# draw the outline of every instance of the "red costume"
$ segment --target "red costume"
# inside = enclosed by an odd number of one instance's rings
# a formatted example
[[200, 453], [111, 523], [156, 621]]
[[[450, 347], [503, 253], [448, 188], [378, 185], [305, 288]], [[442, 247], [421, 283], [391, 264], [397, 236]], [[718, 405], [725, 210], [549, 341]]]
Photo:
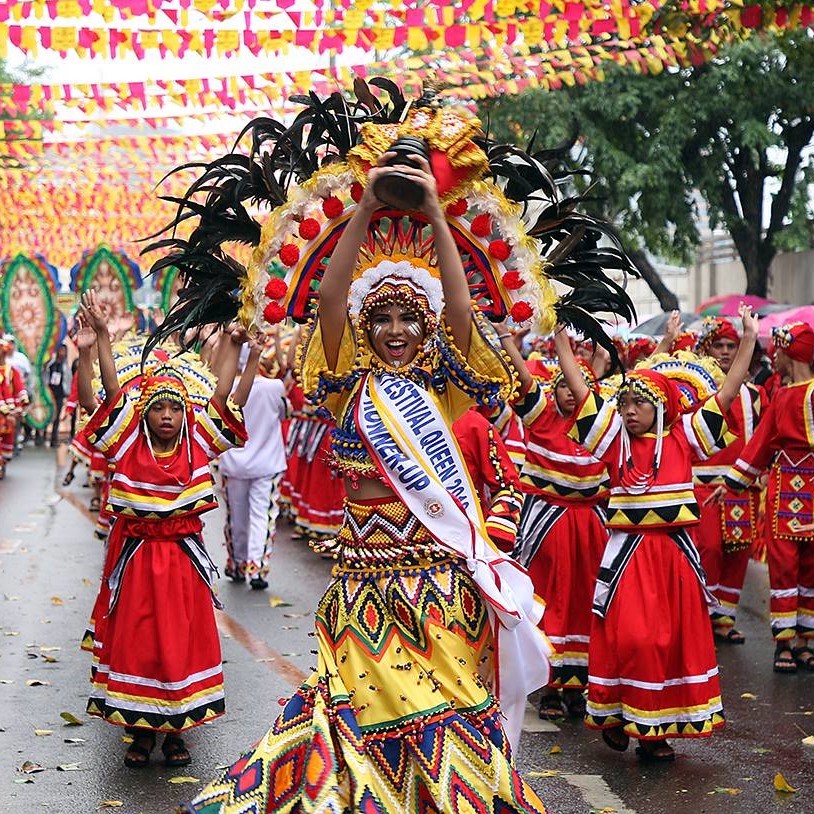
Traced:
[[294, 386], [289, 395], [294, 414], [289, 424], [286, 439], [286, 452], [288, 460], [288, 467], [281, 483], [281, 506], [290, 516], [292, 521], [305, 536], [316, 539], [333, 537], [342, 525], [345, 490], [343, 480], [333, 473], [329, 465], [331, 450], [331, 430], [335, 425], [333, 419], [316, 415], [305, 405], [300, 386]]
[[712, 624], [725, 635], [734, 628], [737, 608], [749, 561], [757, 540], [756, 530], [759, 524], [760, 487], [754, 484], [744, 492], [727, 489], [723, 502], [707, 501], [718, 486], [725, 483], [724, 478], [730, 467], [737, 460], [745, 445], [751, 438], [768, 402], [763, 389], [752, 385], [743, 385], [739, 397], [733, 403], [727, 416], [730, 426], [730, 431], [738, 435], [734, 442], [702, 463], [694, 464], [693, 473], [696, 494], [701, 510], [701, 519], [696, 535], [696, 542], [709, 589], [715, 597], [717, 603], [711, 607]]
[[800, 531], [799, 526], [814, 522], [814, 502], [811, 485], [814, 480], [814, 380], [782, 388], [776, 392], [757, 429], [726, 476], [727, 487], [737, 491], [751, 487], [765, 469], [769, 469], [765, 530], [771, 594], [769, 611], [774, 639], [783, 640], [801, 636], [809, 639], [814, 637], [814, 530]]
[[453, 423], [453, 432], [480, 501], [490, 539], [503, 551], [511, 551], [515, 543], [522, 502], [522, 493], [519, 474], [503, 442], [491, 424], [473, 407]]
[[560, 413], [553, 398], [547, 398], [536, 379], [528, 392], [514, 407], [528, 428], [527, 453], [521, 476], [525, 497], [515, 558], [526, 567], [538, 594], [546, 602], [546, 612], [541, 624], [556, 650], [551, 658], [552, 678], [549, 686], [557, 688], [582, 689], [588, 686], [588, 659], [594, 585], [607, 538], [603, 505], [608, 496], [608, 478], [605, 465], [593, 457], [566, 434], [571, 420]]
[[601, 563], [594, 598], [594, 623], [591, 631], [587, 723], [592, 728], [624, 727], [628, 735], [641, 739], [708, 736], [723, 721], [718, 672], [707, 608], [702, 569], [691, 535], [700, 515], [691, 480], [693, 458], [704, 459], [718, 450], [728, 427], [715, 398], [706, 402], [694, 413], [680, 417], [678, 387], [663, 375], [650, 369], [629, 373], [623, 387], [656, 406], [656, 431], [630, 437], [615, 406], [592, 391], [575, 412], [570, 435], [609, 467], [611, 491], [607, 522], [611, 535]]
[[4, 471], [5, 463], [13, 457], [15, 443], [16, 425], [16, 416], [25, 404], [27, 397], [23, 379], [20, 371], [7, 362], [0, 364], [0, 458], [0, 474]]
[[[111, 531], [105, 576], [97, 605], [92, 686], [87, 712], [116, 724], [170, 731], [184, 730], [224, 714], [224, 699], [220, 647], [214, 618], [211, 576], [216, 572], [202, 542], [200, 514], [217, 505], [208, 460], [246, 439], [240, 417], [211, 403], [196, 415], [189, 409], [175, 450], [166, 454], [154, 453], [141, 419], [150, 403], [135, 405], [123, 391], [114, 402], [97, 410], [86, 429], [89, 441], [117, 466], [111, 476], [108, 507], [116, 519]], [[153, 399], [172, 397], [152, 378], [141, 392], [153, 392]]]

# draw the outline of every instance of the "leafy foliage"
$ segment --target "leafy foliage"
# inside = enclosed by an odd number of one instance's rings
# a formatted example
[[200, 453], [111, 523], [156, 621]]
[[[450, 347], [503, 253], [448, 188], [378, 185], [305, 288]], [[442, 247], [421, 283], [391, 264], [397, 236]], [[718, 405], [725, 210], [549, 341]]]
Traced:
[[505, 97], [483, 103], [481, 113], [497, 136], [531, 137], [537, 128], [546, 131], [546, 140], [566, 135], [575, 125], [579, 135], [576, 156], [591, 174], [582, 180], [593, 184], [596, 212], [615, 219], [626, 244], [634, 249], [644, 247], [667, 258], [687, 262], [698, 242], [698, 195], [705, 201], [712, 226], [724, 226], [730, 233], [746, 269], [749, 293], [765, 294], [769, 264], [779, 248], [801, 248], [809, 244], [811, 210], [807, 194], [813, 165], [810, 146], [814, 132], [814, 108], [810, 90], [814, 81], [814, 41], [807, 31], [774, 36], [757, 35], [729, 46], [711, 63], [646, 77], [615, 68], [608, 70], [605, 80], [553, 93], [535, 91], [513, 98]]

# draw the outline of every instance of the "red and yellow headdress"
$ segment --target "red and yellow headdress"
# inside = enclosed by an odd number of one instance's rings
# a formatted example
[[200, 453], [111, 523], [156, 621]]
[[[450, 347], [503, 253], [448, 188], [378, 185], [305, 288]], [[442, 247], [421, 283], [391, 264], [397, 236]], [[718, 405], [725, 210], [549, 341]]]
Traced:
[[[175, 265], [184, 281], [184, 293], [154, 334], [153, 343], [171, 333], [238, 317], [245, 325], [263, 328], [289, 318], [301, 323], [309, 321], [317, 309], [320, 282], [336, 245], [368, 183], [368, 171], [398, 138], [408, 136], [423, 141], [476, 307], [490, 320], [512, 319], [517, 323], [535, 321], [541, 333], [549, 333], [557, 321], [569, 324], [614, 351], [594, 315], [614, 312], [630, 322], [635, 316], [630, 298], [608, 272], [637, 275], [610, 227], [576, 212], [577, 198], [561, 199], [550, 166], [559, 161], [552, 152], [538, 158], [510, 145], [494, 144], [483, 134], [479, 120], [464, 110], [439, 105], [439, 88], [428, 84], [421, 99], [408, 104], [393, 81], [374, 78], [370, 83], [390, 96], [385, 102], [362, 80], [354, 82], [355, 102], [337, 92], [327, 99], [303, 98], [304, 109], [289, 127], [263, 116], [246, 126], [242, 135], [252, 138], [249, 153], [237, 151], [210, 164], [189, 188], [166, 231], [190, 219], [198, 224], [188, 240], [173, 237], [148, 247], [172, 251], [153, 265], [153, 272]], [[400, 263], [403, 259], [437, 277], [432, 229], [423, 213], [382, 207], [372, 215], [360, 255], [360, 278], [386, 261]], [[227, 253], [230, 240], [256, 247], [246, 270]], [[246, 207], [247, 200], [271, 213], [261, 224]], [[557, 280], [571, 290], [560, 297], [552, 284]], [[427, 291], [428, 313], [438, 314]], [[565, 150], [561, 158], [563, 176], [567, 174]]]
[[175, 377], [167, 374], [147, 377], [142, 383], [139, 398], [135, 406], [136, 411], [142, 416], [146, 415], [154, 404], [164, 400], [179, 404], [183, 407], [185, 411], [189, 409], [190, 405], [187, 391], [182, 381]]
[[710, 347], [717, 341], [723, 339], [727, 339], [739, 344], [740, 342], [740, 336], [732, 323], [728, 320], [718, 317], [706, 317], [703, 321], [699, 337], [695, 349], [696, 353], [704, 355], [708, 355]]
[[773, 328], [772, 333], [772, 341], [776, 349], [782, 350], [789, 358], [809, 364], [814, 363], [814, 330], [808, 323], [800, 321]]

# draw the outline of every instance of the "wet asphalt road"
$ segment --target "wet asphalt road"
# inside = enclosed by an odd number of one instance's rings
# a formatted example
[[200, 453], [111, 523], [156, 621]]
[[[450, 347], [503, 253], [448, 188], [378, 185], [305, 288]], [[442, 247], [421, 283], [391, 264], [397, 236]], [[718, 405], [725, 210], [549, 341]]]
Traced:
[[[221, 580], [220, 593], [227, 607], [220, 617], [227, 685], [227, 716], [188, 734], [194, 761], [190, 767], [169, 772], [160, 764], [158, 750], [149, 768], [138, 772], [123, 767], [122, 730], [84, 715], [90, 655], [77, 649], [94, 598], [102, 560], [102, 547], [93, 539], [88, 489], [83, 489], [81, 470], [71, 487], [59, 487], [53, 450], [29, 449], [9, 467], [6, 480], [0, 484], [0, 814], [25, 814], [42, 811], [77, 814], [111, 810], [129, 814], [165, 814], [200, 789], [204, 781], [262, 736], [279, 708], [277, 700], [288, 694], [312, 665], [311, 612], [330, 576], [330, 565], [292, 539], [286, 524], [279, 531], [268, 592], [256, 592]], [[739, 626], [749, 638], [745, 647], [718, 646], [728, 725], [709, 740], [676, 742], [678, 759], [674, 765], [642, 766], [631, 751], [619, 756], [579, 723], [544, 724], [530, 711], [519, 764], [554, 814], [784, 813], [814, 813], [814, 747], [802, 744], [803, 737], [814, 735], [814, 675], [778, 676], [771, 672], [772, 645], [766, 615], [767, 585], [765, 567], [753, 562], [744, 596]], [[216, 561], [222, 561], [220, 512], [210, 513], [206, 536]], [[773, 781], [779, 770], [797, 793], [776, 793]], [[32, 775], [17, 771], [26, 760], [46, 768]], [[83, 721], [81, 726], [66, 726], [63, 711]]]

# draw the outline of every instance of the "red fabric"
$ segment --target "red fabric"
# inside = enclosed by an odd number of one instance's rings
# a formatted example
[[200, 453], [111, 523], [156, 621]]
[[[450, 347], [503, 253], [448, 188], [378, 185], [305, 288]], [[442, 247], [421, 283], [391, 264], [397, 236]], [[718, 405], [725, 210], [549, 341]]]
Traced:
[[788, 344], [784, 343], [782, 345], [775, 339], [776, 344], [789, 358], [809, 364], [814, 360], [814, 331], [811, 326], [806, 323], [798, 323], [790, 327], [791, 340]]
[[[195, 701], [196, 694], [222, 693], [221, 653], [211, 596], [208, 587], [174, 539], [151, 538], [141, 546], [128, 565], [117, 605], [104, 622], [100, 647], [94, 647], [94, 656], [98, 660], [94, 680], [94, 696], [104, 695], [105, 701], [104, 717], [113, 723], [127, 723], [112, 718], [120, 704], [120, 696], [133, 696], [158, 710], [166, 707], [165, 703], [207, 705], [202, 701]], [[184, 715], [172, 716], [172, 729], [178, 730], [197, 725], [222, 714], [222, 708], [210, 714], [198, 713], [185, 722], [176, 719]], [[156, 687], [134, 679], [147, 679], [164, 684], [177, 683], [184, 685], [178, 688]], [[114, 525], [113, 534], [124, 536], [123, 530]], [[192, 681], [193, 675], [206, 674]]]
[[617, 592], [604, 619], [594, 614], [591, 635], [588, 699], [588, 725], [594, 728], [624, 723], [632, 737], [641, 736], [634, 723], [639, 716], [652, 728], [644, 736], [651, 738], [700, 737], [691, 727], [677, 731], [668, 731], [669, 724], [680, 724], [682, 714], [720, 704], [720, 688], [709, 616], [700, 585], [688, 561], [673, 541], [664, 533], [647, 531], [621, 577]]
[[[592, 622], [592, 604], [595, 581], [607, 539], [607, 532], [598, 515], [587, 502], [570, 505], [549, 531], [536, 555], [529, 563], [527, 569], [536, 593], [545, 601], [546, 609], [540, 625], [552, 643], [555, 651], [551, 656], [552, 674], [551, 687], [583, 688], [587, 687], [589, 640]], [[526, 500], [540, 499], [530, 496]]]

